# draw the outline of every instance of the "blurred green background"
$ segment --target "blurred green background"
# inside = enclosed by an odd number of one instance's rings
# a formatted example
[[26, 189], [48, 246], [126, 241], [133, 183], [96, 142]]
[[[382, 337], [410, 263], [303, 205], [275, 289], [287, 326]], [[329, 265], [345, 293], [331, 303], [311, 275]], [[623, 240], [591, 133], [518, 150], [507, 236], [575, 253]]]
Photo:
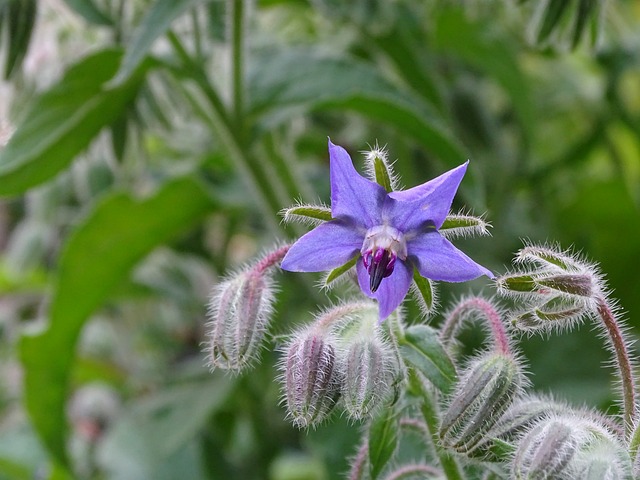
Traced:
[[[239, 0], [3, 0], [0, 4], [0, 56], [4, 77], [0, 90], [0, 478], [206, 479], [210, 478], [291, 480], [341, 478], [361, 429], [341, 418], [312, 432], [298, 432], [287, 423], [276, 378], [280, 338], [333, 299], [316, 289], [314, 275], [282, 274], [271, 341], [255, 371], [236, 377], [207, 370], [202, 349], [208, 292], [215, 281], [275, 243], [303, 233], [305, 228], [282, 225], [278, 212], [296, 201], [329, 202], [327, 137], [346, 148], [360, 168], [362, 151], [377, 143], [386, 145], [405, 186], [417, 185], [469, 159], [471, 163], [453, 207], [485, 215], [493, 226], [491, 237], [455, 242], [479, 263], [503, 274], [523, 239], [571, 247], [599, 263], [635, 337], [640, 327], [640, 4], [635, 1], [513, 1]], [[603, 342], [588, 324], [576, 331], [551, 337], [519, 340], [535, 388], [577, 405], [588, 404], [613, 413], [615, 392]], [[480, 279], [465, 285], [439, 285], [442, 307], [467, 292], [495, 293], [492, 284]], [[472, 331], [467, 342], [479, 342]]]

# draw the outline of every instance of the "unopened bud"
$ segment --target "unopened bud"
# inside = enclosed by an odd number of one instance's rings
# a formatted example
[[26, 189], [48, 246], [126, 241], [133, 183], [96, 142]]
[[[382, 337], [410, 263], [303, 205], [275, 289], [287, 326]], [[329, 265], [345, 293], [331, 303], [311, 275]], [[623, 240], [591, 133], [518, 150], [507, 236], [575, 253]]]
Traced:
[[560, 251], [560, 248], [542, 245], [529, 245], [520, 250], [517, 255], [516, 261], [536, 264], [543, 268], [552, 267], [558, 268], [565, 271], [578, 271], [582, 270], [581, 262], [571, 253]]
[[249, 365], [257, 356], [265, 336], [272, 312], [273, 294], [270, 278], [263, 273], [250, 270], [238, 274], [222, 282], [215, 287], [209, 307], [207, 328], [209, 358], [210, 366], [239, 372]]
[[540, 330], [563, 329], [570, 327], [588, 313], [587, 304], [579, 299], [560, 297], [555, 297], [543, 304], [530, 310], [516, 315], [511, 321], [512, 325], [521, 330], [535, 331]]
[[444, 445], [462, 453], [470, 453], [495, 424], [501, 415], [511, 404], [521, 389], [524, 381], [520, 366], [513, 357], [500, 353], [490, 353], [482, 356], [471, 363], [466, 372], [461, 377], [447, 410], [444, 415], [440, 429], [440, 436]]
[[537, 283], [541, 286], [556, 290], [563, 293], [585, 297], [590, 297], [593, 293], [593, 284], [591, 276], [587, 275], [575, 275], [568, 274], [564, 275], [553, 275], [537, 279]]
[[583, 480], [626, 480], [632, 478], [631, 469], [631, 460], [626, 450], [620, 443], [614, 439], [605, 437], [596, 437], [581, 449], [576, 456], [574, 470], [576, 474], [574, 478], [579, 478]]
[[285, 393], [284, 398], [289, 413], [295, 425], [300, 428], [305, 428], [316, 425], [326, 418], [336, 404], [340, 394], [341, 374], [338, 367], [337, 350], [333, 336], [317, 325], [313, 325], [294, 336], [286, 348], [283, 366], [283, 376]]
[[574, 434], [574, 426], [567, 422], [558, 420], [542, 421], [523, 437], [516, 452], [513, 463], [513, 473], [515, 478], [525, 480], [560, 478], [568, 478], [566, 474], [571, 460], [575, 454], [580, 440]]

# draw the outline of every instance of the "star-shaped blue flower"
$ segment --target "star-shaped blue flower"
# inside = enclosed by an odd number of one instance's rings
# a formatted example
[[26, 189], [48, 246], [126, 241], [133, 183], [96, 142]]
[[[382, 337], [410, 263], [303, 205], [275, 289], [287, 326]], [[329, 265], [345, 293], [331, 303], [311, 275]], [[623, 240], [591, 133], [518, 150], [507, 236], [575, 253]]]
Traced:
[[366, 295], [378, 301], [381, 321], [387, 318], [400, 304], [408, 293], [415, 267], [422, 276], [433, 280], [460, 282], [471, 280], [483, 275], [494, 278], [490, 271], [475, 262], [442, 236], [438, 231], [448, 214], [455, 194], [466, 171], [468, 162], [455, 168], [424, 184], [402, 191], [387, 192], [382, 186], [363, 177], [356, 171], [349, 155], [342, 147], [333, 144], [329, 140], [332, 220], [318, 226], [294, 243], [280, 265], [285, 270], [299, 272], [315, 272], [332, 270], [357, 257], [356, 268], [360, 287]]

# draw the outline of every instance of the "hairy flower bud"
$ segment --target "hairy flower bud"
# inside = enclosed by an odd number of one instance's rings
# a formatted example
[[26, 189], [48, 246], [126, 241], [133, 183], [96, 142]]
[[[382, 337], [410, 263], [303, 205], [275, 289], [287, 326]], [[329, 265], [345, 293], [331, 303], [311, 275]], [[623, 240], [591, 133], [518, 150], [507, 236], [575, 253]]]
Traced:
[[238, 372], [248, 366], [256, 357], [262, 344], [272, 312], [273, 294], [271, 280], [266, 274], [253, 269], [241, 272], [215, 286], [209, 306], [207, 332], [209, 339], [209, 360], [210, 366]]
[[551, 415], [539, 421], [521, 438], [512, 462], [513, 476], [517, 479], [586, 479], [590, 480], [613, 479], [631, 479], [631, 459], [618, 438], [604, 425], [586, 415], [565, 413], [557, 416]]
[[338, 366], [336, 342], [332, 335], [319, 325], [313, 325], [294, 335], [286, 348], [283, 364], [284, 397], [289, 415], [297, 427], [304, 428], [317, 425], [330, 413], [339, 398], [342, 375]]
[[357, 328], [350, 328], [346, 329], [342, 326], [338, 329], [344, 333], [349, 332], [341, 338], [344, 362], [343, 400], [346, 411], [353, 419], [361, 419], [370, 414], [391, 392], [397, 372], [397, 366], [395, 353], [388, 341], [384, 339], [378, 321], [376, 309], [370, 308], [362, 310], [362, 315], [357, 320]]
[[524, 381], [520, 366], [512, 356], [501, 353], [488, 353], [473, 361], [459, 381], [455, 392], [443, 417], [439, 432], [443, 445], [462, 453], [470, 453], [487, 434], [520, 391]]

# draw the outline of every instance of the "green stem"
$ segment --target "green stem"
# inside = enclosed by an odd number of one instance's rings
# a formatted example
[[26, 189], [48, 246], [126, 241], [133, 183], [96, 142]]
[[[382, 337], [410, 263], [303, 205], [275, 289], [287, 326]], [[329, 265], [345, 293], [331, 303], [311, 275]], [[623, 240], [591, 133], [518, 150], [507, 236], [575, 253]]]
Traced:
[[235, 120], [237, 128], [239, 128], [240, 136], [242, 139], [244, 104], [244, 59], [245, 55], [244, 48], [245, 44], [244, 19], [244, 0], [229, 0], [229, 6], [231, 13], [231, 38], [232, 70], [233, 106]]
[[429, 432], [438, 457], [445, 476], [449, 480], [463, 480], [464, 478], [461, 468], [454, 456], [439, 446], [439, 438], [438, 434], [439, 426], [439, 420], [436, 402], [432, 394], [425, 386], [415, 371], [409, 370], [409, 380], [410, 388], [419, 395], [422, 400], [421, 411]]

